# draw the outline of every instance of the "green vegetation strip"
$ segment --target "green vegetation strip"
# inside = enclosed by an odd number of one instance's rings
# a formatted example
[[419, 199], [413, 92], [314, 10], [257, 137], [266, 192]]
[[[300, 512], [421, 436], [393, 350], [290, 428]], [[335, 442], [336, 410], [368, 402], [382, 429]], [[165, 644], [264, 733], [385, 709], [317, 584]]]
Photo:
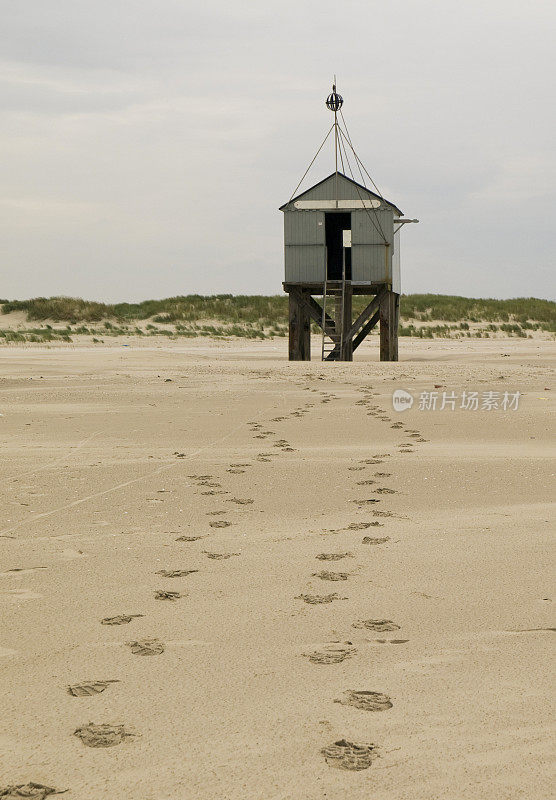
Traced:
[[[170, 337], [227, 336], [262, 339], [287, 335], [288, 298], [284, 295], [271, 296], [222, 294], [212, 296], [190, 295], [133, 303], [108, 304], [67, 297], [37, 298], [19, 301], [0, 300], [2, 314], [19, 311], [25, 312], [27, 321], [65, 323], [65, 328], [55, 328], [49, 324], [39, 328], [11, 330], [0, 330], [0, 339], [8, 342], [27, 341], [71, 341], [71, 335], [111, 336], [130, 335], [162, 335]], [[494, 333], [526, 337], [529, 331], [537, 330], [556, 333], [556, 302], [534, 298], [518, 298], [506, 300], [482, 299], [430, 294], [414, 294], [401, 296], [400, 317], [400, 336], [435, 337], [489, 336]], [[354, 297], [354, 315], [361, 311], [369, 298]], [[480, 324], [480, 330], [470, 329], [470, 325]], [[149, 324], [139, 325], [147, 319]]]

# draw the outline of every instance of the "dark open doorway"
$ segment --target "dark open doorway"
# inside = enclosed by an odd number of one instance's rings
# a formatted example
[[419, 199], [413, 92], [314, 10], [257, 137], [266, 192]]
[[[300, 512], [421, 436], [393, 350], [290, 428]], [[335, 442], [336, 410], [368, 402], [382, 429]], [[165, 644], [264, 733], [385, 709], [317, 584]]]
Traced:
[[[347, 230], [351, 230], [351, 213], [331, 212], [325, 214], [325, 229], [327, 253], [327, 280], [342, 280], [342, 263], [343, 231]], [[351, 281], [351, 247], [345, 247], [346, 271], [346, 279]]]

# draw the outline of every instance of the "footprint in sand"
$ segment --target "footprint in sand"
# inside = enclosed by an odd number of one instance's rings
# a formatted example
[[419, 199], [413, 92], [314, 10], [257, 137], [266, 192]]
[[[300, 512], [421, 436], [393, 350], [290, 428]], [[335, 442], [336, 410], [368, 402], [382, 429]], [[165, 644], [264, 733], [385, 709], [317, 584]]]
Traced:
[[376, 477], [391, 477], [392, 473], [378, 472], [373, 474]]
[[370, 498], [368, 499], [358, 499], [352, 500], [352, 502], [360, 506], [364, 506], [364, 505], [376, 503], [380, 502], [380, 500], [376, 498]]
[[226, 471], [231, 474], [241, 474], [245, 473], [246, 470], [245, 469], [237, 468], [228, 468]]
[[228, 559], [234, 556], [239, 556], [241, 553], [218, 553], [206, 551], [202, 551], [208, 558], [216, 560], [223, 560]]
[[367, 479], [369, 480], [364, 480], [356, 482], [356, 485], [359, 486], [372, 485], [376, 483], [376, 481], [372, 479]]
[[192, 542], [200, 540], [207, 537], [202, 535], [194, 536], [190, 536], [184, 535], [179, 537], [174, 541], [183, 542]]
[[359, 691], [349, 690], [344, 692], [341, 699], [335, 699], [334, 702], [344, 705], [348, 705], [362, 710], [371, 711], [381, 711], [389, 709], [393, 707], [391, 700], [386, 694], [372, 691]]
[[311, 663], [318, 664], [335, 664], [343, 662], [347, 658], [351, 657], [357, 650], [347, 641], [344, 645], [335, 643], [328, 645], [324, 645], [321, 650], [316, 650], [312, 652], [303, 654], [304, 657], [308, 658]]
[[321, 749], [321, 753], [325, 758], [327, 764], [334, 767], [347, 770], [357, 771], [369, 768], [374, 760], [378, 757], [377, 748], [374, 744], [367, 745], [354, 743], [345, 739], [341, 739], [332, 745]]
[[241, 469], [252, 466], [251, 463], [231, 463], [233, 464], [229, 464], [230, 468], [237, 468]]
[[363, 544], [376, 545], [384, 543], [390, 540], [390, 537], [374, 537], [364, 536], [362, 542]]
[[332, 572], [324, 570], [316, 573], [312, 573], [312, 576], [317, 577], [323, 580], [338, 581], [344, 581], [348, 579], [350, 573], [340, 572]]
[[254, 501], [253, 499], [237, 498], [234, 497], [227, 500], [227, 502], [232, 502], [236, 504], [243, 505], [249, 505], [253, 503]]
[[363, 466], [352, 466], [347, 468], [349, 469], [347, 470], [354, 471], [360, 471], [365, 469], [365, 467]]
[[388, 640], [384, 639], [375, 639], [374, 641], [378, 643], [385, 644], [399, 644], [406, 643], [410, 640], [406, 639], [392, 639]]
[[3, 800], [21, 800], [21, 798], [26, 798], [34, 800], [41, 800], [53, 794], [58, 794], [65, 793], [66, 790], [61, 791], [38, 783], [31, 782], [26, 784], [6, 786], [7, 787], [0, 787], [0, 797]]
[[317, 559], [327, 561], [336, 561], [348, 557], [353, 557], [353, 554], [350, 552], [346, 552], [342, 553], [321, 553], [315, 556]]
[[385, 457], [389, 457], [392, 455], [389, 453], [382, 453], [380, 454], [376, 454], [372, 457], [375, 459], [379, 458], [380, 459], [387, 458]]
[[348, 599], [340, 597], [337, 593], [333, 593], [325, 595], [318, 595], [302, 594], [293, 598], [302, 600], [308, 604], [327, 604], [332, 602], [338, 599]]
[[219, 483], [205, 480], [204, 481], [200, 481], [197, 485], [201, 486], [205, 486], [211, 488], [221, 488], [221, 484]]
[[120, 681], [113, 679], [112, 680], [94, 681], [88, 681], [68, 686], [67, 690], [69, 694], [75, 697], [86, 697], [95, 695], [104, 692], [109, 685]]
[[1, 573], [0, 575], [10, 575], [14, 574], [21, 575], [29, 573], [38, 570], [48, 569], [48, 567], [42, 566], [37, 567], [21, 568], [15, 568], [9, 569]]
[[383, 517], [393, 517], [394, 513], [390, 511], [385, 511], [373, 510], [372, 514], [374, 515], [372, 516]]
[[163, 569], [158, 571], [155, 573], [164, 576], [162, 577], [171, 578], [175, 578], [189, 576], [187, 575], [199, 572], [199, 569]]
[[374, 523], [368, 522], [353, 522], [355, 523], [351, 523], [344, 529], [347, 530], [362, 530], [366, 529], [372, 525]]
[[131, 653], [142, 656], [150, 656], [163, 653], [165, 649], [164, 645], [160, 640], [156, 639], [146, 639], [133, 641], [125, 643], [131, 648]]
[[198, 481], [203, 480], [209, 480], [213, 478], [213, 476], [211, 475], [189, 475], [188, 478], [194, 480]]
[[374, 490], [376, 493], [381, 494], [392, 494], [397, 493], [397, 490], [385, 487], [381, 487]]
[[164, 600], [174, 601], [188, 595], [175, 591], [161, 590], [155, 590], [155, 599]]
[[124, 725], [97, 724], [89, 723], [89, 724], [76, 729], [73, 734], [80, 738], [84, 745], [91, 747], [110, 747], [121, 744], [127, 738], [137, 735], [126, 729]]
[[381, 632], [399, 630], [401, 627], [390, 620], [382, 619], [370, 619], [366, 620], [361, 620], [351, 624], [354, 628], [370, 630]]
[[227, 513], [226, 510], [215, 510], [211, 511], [205, 512], [207, 516], [216, 516], [223, 515]]
[[225, 528], [231, 526], [232, 524], [231, 522], [222, 520], [217, 520], [209, 523], [210, 527], [215, 528]]
[[200, 493], [201, 495], [206, 496], [213, 496], [225, 494], [229, 493], [228, 491], [224, 490], [207, 490], [209, 491], [204, 491]]
[[105, 618], [101, 620], [101, 624], [106, 625], [120, 625], [129, 623], [132, 619], [137, 618], [143, 617], [143, 614], [132, 614], [130, 615], [118, 615], [113, 617]]

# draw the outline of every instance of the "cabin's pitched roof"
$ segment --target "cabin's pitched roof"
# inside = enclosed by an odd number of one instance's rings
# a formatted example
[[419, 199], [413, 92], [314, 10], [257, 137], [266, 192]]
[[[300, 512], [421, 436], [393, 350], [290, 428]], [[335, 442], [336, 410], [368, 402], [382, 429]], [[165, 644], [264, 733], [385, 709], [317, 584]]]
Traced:
[[[342, 172], [338, 172], [338, 175], [370, 196], [386, 203], [392, 207], [399, 215], [403, 215], [403, 213], [394, 203], [379, 195], [347, 176]], [[283, 211], [292, 203], [302, 198], [314, 189], [332, 178], [334, 178], [336, 173], [334, 172], [293, 198], [279, 208], [279, 210]]]

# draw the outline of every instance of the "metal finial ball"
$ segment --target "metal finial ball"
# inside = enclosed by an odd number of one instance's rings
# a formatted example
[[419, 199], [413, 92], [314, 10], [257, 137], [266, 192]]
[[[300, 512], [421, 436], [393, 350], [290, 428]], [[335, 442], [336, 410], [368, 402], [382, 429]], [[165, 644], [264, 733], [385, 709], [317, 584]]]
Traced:
[[336, 92], [334, 86], [334, 91], [327, 97], [326, 101], [326, 105], [329, 110], [336, 112], [342, 107], [343, 103], [343, 97]]

